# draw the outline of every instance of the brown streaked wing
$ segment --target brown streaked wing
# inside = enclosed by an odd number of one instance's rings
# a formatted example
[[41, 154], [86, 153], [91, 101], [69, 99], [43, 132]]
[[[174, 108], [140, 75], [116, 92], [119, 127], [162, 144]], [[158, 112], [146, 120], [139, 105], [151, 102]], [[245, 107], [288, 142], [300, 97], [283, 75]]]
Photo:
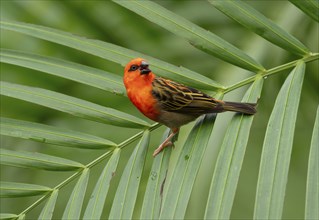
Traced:
[[153, 82], [153, 89], [152, 93], [154, 97], [158, 100], [160, 104], [162, 109], [168, 111], [172, 112], [185, 113], [197, 115], [213, 112], [218, 112], [222, 111], [222, 105], [218, 101], [196, 89], [180, 84], [176, 82], [158, 77], [156, 77]]

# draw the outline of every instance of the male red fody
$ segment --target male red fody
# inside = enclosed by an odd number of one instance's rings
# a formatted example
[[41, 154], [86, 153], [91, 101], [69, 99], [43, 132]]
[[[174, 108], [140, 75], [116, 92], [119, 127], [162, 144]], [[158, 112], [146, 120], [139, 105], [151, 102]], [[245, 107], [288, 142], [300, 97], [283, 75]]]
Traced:
[[141, 58], [137, 58], [130, 61], [125, 67], [123, 80], [126, 88], [127, 94], [132, 103], [147, 117], [155, 121], [163, 124], [170, 128], [172, 132], [164, 142], [154, 151], [153, 156], [155, 156], [161, 152], [165, 147], [172, 145], [171, 140], [176, 133], [178, 133], [180, 127], [185, 124], [194, 120], [201, 115], [211, 113], [218, 113], [226, 111], [232, 111], [251, 115], [256, 113], [256, 104], [252, 103], [248, 103], [228, 102], [215, 99], [204, 93], [198, 90], [164, 78], [158, 77], [149, 69], [149, 65], [147, 61]]

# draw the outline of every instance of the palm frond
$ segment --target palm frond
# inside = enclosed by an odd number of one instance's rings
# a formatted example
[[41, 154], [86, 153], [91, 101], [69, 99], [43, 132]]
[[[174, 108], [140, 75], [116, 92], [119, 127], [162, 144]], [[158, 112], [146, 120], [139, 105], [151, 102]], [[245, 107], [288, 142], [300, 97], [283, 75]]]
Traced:
[[[1, 83], [1, 94], [8, 107], [32, 103], [40, 109], [42, 115], [48, 115], [42, 107], [70, 114], [60, 117], [36, 120], [6, 111], [1, 119], [0, 132], [3, 136], [0, 162], [5, 172], [8, 167], [22, 173], [27, 168], [30, 173], [40, 170], [49, 171], [55, 183], [44, 184], [36, 178], [29, 183], [17, 174], [13, 178], [7, 174], [2, 177], [0, 197], [7, 202], [12, 198], [30, 197], [37, 198], [12, 214], [11, 208], [0, 215], [0, 219], [23, 219], [28, 218], [51, 219], [130, 219], [134, 218], [153, 219], [193, 218], [220, 219], [240, 218], [236, 211], [239, 206], [235, 196], [241, 189], [240, 173], [245, 167], [245, 153], [250, 147], [249, 136], [254, 136], [259, 129], [264, 139], [257, 188], [255, 205], [250, 207], [252, 213], [255, 206], [254, 218], [283, 218], [284, 205], [292, 152], [297, 135], [294, 131], [298, 126], [297, 119], [302, 117], [302, 91], [307, 91], [314, 84], [306, 77], [311, 77], [315, 64], [308, 64], [319, 59], [319, 55], [307, 41], [307, 36], [294, 36], [294, 31], [289, 32], [280, 27], [275, 20], [268, 18], [266, 14], [241, 1], [211, 1], [203, 6], [211, 10], [217, 9], [238, 23], [223, 23], [223, 28], [234, 33], [236, 41], [243, 36], [249, 42], [251, 35], [259, 35], [264, 44], [263, 49], [266, 58], [255, 57], [240, 49], [240, 44], [226, 40], [211, 31], [206, 30], [195, 22], [174, 12], [174, 2], [128, 1], [113, 0], [116, 2], [95, 2], [100, 6], [107, 3], [110, 13], [102, 13], [110, 23], [121, 18], [128, 20], [123, 37], [130, 43], [130, 33], [144, 25], [154, 23], [176, 35], [163, 38], [159, 45], [150, 42], [160, 53], [168, 39], [179, 42], [184, 39], [197, 49], [206, 52], [189, 57], [202, 61], [220, 59], [226, 62], [217, 65], [220, 69], [210, 66], [204, 70], [206, 76], [195, 71], [163, 61], [138, 51], [135, 43], [129, 46], [133, 50], [108, 42], [90, 39], [47, 26], [7, 20], [0, 20], [1, 35], [10, 34], [23, 39], [29, 37], [37, 43], [40, 39], [54, 43], [57, 47], [74, 49], [124, 66], [131, 58], [142, 57], [148, 60], [156, 74], [204, 90], [218, 98], [226, 97], [239, 88], [246, 90], [242, 102], [259, 102], [258, 112], [255, 116], [237, 115], [217, 115], [207, 115], [200, 118], [192, 128], [187, 126], [189, 134], [182, 131], [176, 145], [180, 150], [166, 149], [154, 159], [148, 156], [148, 148], [159, 143], [157, 129], [162, 126], [156, 123], [152, 125], [140, 118], [123, 103], [125, 93], [121, 77], [115, 73], [116, 66], [108, 64], [94, 68], [83, 58], [76, 62], [70, 57], [59, 59], [43, 51], [32, 52], [10, 45], [13, 49], [1, 49], [0, 54], [5, 79]], [[305, 218], [318, 218], [318, 174], [318, 152], [318, 111], [313, 131], [309, 157], [306, 199], [304, 200]], [[56, 79], [79, 87], [69, 92], [38, 86], [35, 76], [24, 74], [29, 83], [22, 82], [14, 76], [28, 71], [43, 78], [52, 75]], [[302, 18], [310, 17], [317, 22], [317, 1], [298, 1], [282, 2], [282, 6], [296, 6], [303, 11]], [[80, 84], [85, 84], [108, 92], [93, 94], [102, 97], [98, 104], [75, 95], [82, 88]], [[234, 74], [224, 70], [230, 65], [240, 67], [248, 71], [249, 76]], [[276, 56], [277, 62], [271, 60], [273, 52], [269, 45], [284, 49], [285, 56]], [[66, 3], [65, 10], [73, 9], [80, 10], [81, 6], [76, 3]], [[217, 162], [213, 159], [204, 160], [213, 147], [217, 156]], [[229, 86], [217, 82], [225, 76], [233, 83]], [[82, 17], [77, 17], [77, 24], [95, 21]], [[265, 112], [270, 109], [272, 100], [276, 100], [270, 119]], [[10, 13], [10, 7], [23, 7], [21, 3], [4, 4]], [[304, 25], [302, 30], [318, 24], [308, 18], [308, 26]], [[209, 23], [222, 18], [222, 14], [214, 14]], [[65, 6], [62, 2], [38, 3], [50, 5]], [[171, 49], [184, 53], [180, 46], [172, 44]], [[282, 85], [283, 73], [293, 69]], [[41, 211], [34, 215], [31, 211], [42, 204]], [[82, 118], [98, 123], [88, 126], [89, 121], [75, 122]], [[247, 36], [235, 31], [237, 27], [243, 28]], [[298, 30], [303, 26], [296, 22], [291, 26]], [[255, 124], [261, 122], [268, 124], [266, 129]], [[221, 146], [215, 139], [216, 135], [223, 139]], [[201, 170], [207, 176], [199, 180]], [[81, 93], [91, 97], [91, 90]], [[96, 6], [85, 1], [85, 7]], [[249, 194], [255, 195], [254, 189], [249, 188]], [[152, 33], [150, 39], [161, 38]], [[131, 154], [128, 146], [136, 146]], [[219, 120], [224, 122], [224, 128], [218, 124]], [[71, 129], [63, 128], [70, 122]], [[42, 83], [55, 83], [46, 79]], [[307, 98], [316, 96], [308, 92]], [[106, 102], [110, 108], [100, 105]], [[169, 128], [162, 137], [167, 137]], [[28, 108], [20, 110], [29, 113]], [[279, 76], [275, 82], [273, 75]], [[243, 215], [248, 218], [246, 209]], [[302, 87], [304, 79], [307, 86]], [[79, 159], [77, 154], [85, 155]], [[128, 14], [129, 10], [137, 14]], [[58, 151], [55, 145], [61, 146]], [[5, 18], [12, 15], [6, 13]], [[187, 51], [183, 56], [189, 56]]]

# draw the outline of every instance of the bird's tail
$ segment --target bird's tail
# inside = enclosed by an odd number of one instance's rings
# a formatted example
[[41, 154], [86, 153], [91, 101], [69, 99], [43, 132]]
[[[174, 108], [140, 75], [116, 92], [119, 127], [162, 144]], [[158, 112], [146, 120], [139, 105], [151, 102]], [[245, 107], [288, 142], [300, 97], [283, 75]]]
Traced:
[[230, 102], [224, 102], [223, 107], [224, 111], [229, 111], [238, 112], [240, 113], [252, 115], [256, 113], [257, 112], [256, 109], [257, 104], [255, 103], [248, 103]]

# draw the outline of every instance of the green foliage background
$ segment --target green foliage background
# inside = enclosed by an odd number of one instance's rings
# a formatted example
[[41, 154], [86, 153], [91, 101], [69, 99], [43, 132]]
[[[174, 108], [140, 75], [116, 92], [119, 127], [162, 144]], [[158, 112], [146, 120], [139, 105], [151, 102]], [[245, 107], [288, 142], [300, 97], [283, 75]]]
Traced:
[[[92, 39], [96, 39], [114, 44], [140, 52], [178, 66], [182, 66], [195, 71], [224, 85], [231, 85], [254, 74], [218, 59], [195, 48], [185, 40], [117, 4], [110, 1], [11, 1], [1, 0], [1, 20], [20, 21], [54, 28]], [[282, 49], [260, 37], [227, 17], [205, 1], [155, 1], [160, 5], [219, 36], [244, 51], [264, 65], [268, 69], [300, 58]], [[292, 218], [299, 219], [304, 217], [308, 157], [318, 101], [318, 60], [307, 64], [297, 119], [284, 206], [283, 218]], [[258, 102], [258, 113], [254, 119], [234, 202], [231, 218], [253, 218], [255, 197], [261, 153], [267, 125], [276, 97], [288, 74], [290, 69], [267, 78], [264, 82], [261, 98]], [[22, 67], [1, 63], [1, 80], [26, 85], [43, 88], [69, 95], [128, 113], [146, 120], [132, 105], [125, 96], [121, 96], [82, 84]], [[37, 105], [3, 96], [1, 96], [1, 116], [52, 125], [99, 136], [117, 143], [124, 141], [140, 131], [140, 129], [124, 128], [93, 122]], [[36, 54], [54, 57], [101, 69], [122, 76], [123, 66], [101, 58], [57, 44], [1, 29], [1, 48], [15, 49]], [[318, 52], [319, 25], [288, 1], [247, 1], [253, 7], [298, 39], [313, 52]], [[212, 135], [193, 189], [185, 218], [199, 218], [203, 216], [213, 170], [221, 143], [232, 113], [225, 113], [214, 123], [217, 128]], [[102, 154], [103, 150], [90, 151], [81, 149], [65, 148], [9, 137], [1, 136], [1, 145], [5, 148], [49, 154], [74, 160], [85, 164]], [[31, 183], [53, 187], [72, 174], [65, 172], [52, 172], [1, 166], [1, 180]], [[161, 127], [152, 132], [150, 145], [133, 217], [138, 217], [153, 159], [151, 155], [166, 128]], [[122, 151], [119, 166], [113, 179], [103, 215], [108, 216], [114, 195], [125, 166], [137, 143], [136, 140]], [[11, 199], [1, 199], [1, 212], [19, 213], [35, 201], [35, 197]], [[194, 123], [184, 126], [171, 156], [170, 167], [176, 164], [182, 146]], [[61, 217], [74, 184], [73, 182], [62, 189], [56, 207], [54, 217]], [[92, 192], [95, 184], [104, 166], [105, 162], [93, 168], [90, 174], [88, 192]], [[224, 100], [240, 101], [248, 87], [244, 86], [226, 95]], [[44, 204], [43, 203], [28, 214], [27, 219], [36, 219]], [[90, 193], [85, 196], [84, 208], [87, 203]]]

